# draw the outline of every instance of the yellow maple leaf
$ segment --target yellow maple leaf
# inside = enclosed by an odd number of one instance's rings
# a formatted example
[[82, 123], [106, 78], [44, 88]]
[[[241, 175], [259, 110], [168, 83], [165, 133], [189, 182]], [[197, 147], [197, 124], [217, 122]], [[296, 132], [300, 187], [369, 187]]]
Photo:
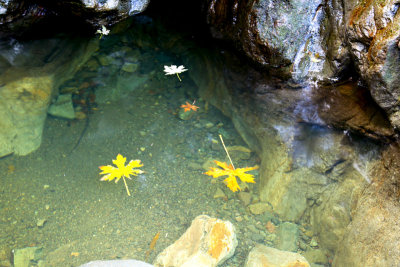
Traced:
[[99, 174], [106, 174], [100, 178], [101, 181], [111, 181], [115, 179], [115, 183], [116, 183], [122, 178], [123, 178], [128, 195], [130, 195], [129, 191], [126, 184], [125, 178], [131, 179], [130, 175], [132, 175], [136, 176], [139, 174], [143, 173], [143, 171], [139, 169], [135, 169], [133, 168], [144, 166], [142, 165], [140, 160], [131, 160], [125, 167], [126, 158], [124, 157], [120, 154], [119, 153], [114, 161], [113, 159], [113, 164], [117, 166], [115, 167], [111, 165], [102, 166], [98, 167], [103, 171]]
[[209, 171], [205, 172], [204, 174], [212, 176], [213, 178], [217, 178], [221, 176], [228, 176], [224, 181], [229, 189], [236, 193], [237, 190], [241, 190], [240, 187], [237, 182], [236, 177], [238, 177], [242, 182], [251, 183], [255, 183], [254, 178], [254, 176], [245, 172], [257, 169], [259, 169], [257, 165], [252, 167], [238, 168], [235, 169], [232, 165], [228, 165], [227, 163], [214, 160], [215, 164], [221, 168], [215, 167], [211, 167]]

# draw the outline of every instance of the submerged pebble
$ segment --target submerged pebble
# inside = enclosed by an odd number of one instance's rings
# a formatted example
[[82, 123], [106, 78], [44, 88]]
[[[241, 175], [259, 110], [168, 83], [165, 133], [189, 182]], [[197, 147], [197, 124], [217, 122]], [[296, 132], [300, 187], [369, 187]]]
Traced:
[[42, 228], [47, 221], [46, 219], [38, 219], [36, 224], [38, 228]]

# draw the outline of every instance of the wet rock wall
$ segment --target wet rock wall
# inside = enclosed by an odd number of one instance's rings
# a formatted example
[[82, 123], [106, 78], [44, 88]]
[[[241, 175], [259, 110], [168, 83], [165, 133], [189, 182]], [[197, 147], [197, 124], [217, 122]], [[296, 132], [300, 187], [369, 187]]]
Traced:
[[398, 10], [399, 4], [395, 1], [341, 1], [331, 0], [326, 2], [315, 1], [232, 1], [212, 0], [207, 2], [206, 8], [208, 21], [213, 37], [230, 41], [239, 50], [250, 59], [273, 73], [289, 79], [302, 80], [306, 79], [321, 80], [332, 83], [352, 77], [354, 73], [361, 78], [361, 82], [366, 84], [374, 100], [387, 114], [391, 124], [395, 129], [400, 126], [399, 98], [400, 92], [398, 78], [400, 29]]

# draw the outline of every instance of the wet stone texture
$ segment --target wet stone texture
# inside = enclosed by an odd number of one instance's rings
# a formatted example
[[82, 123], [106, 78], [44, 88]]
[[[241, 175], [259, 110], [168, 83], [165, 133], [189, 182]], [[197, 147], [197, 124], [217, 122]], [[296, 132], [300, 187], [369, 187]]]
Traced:
[[[392, 126], [400, 129], [400, 108], [399, 104], [400, 92], [398, 74], [400, 70], [399, 57], [400, 18], [396, 1], [341, 1], [331, 0], [325, 4], [319, 1], [232, 1], [228, 3], [224, 1], [213, 0], [209, 2], [207, 13], [207, 19], [214, 37], [231, 41], [241, 51], [250, 59], [282, 77], [298, 79], [309, 78], [333, 82], [343, 79], [356, 72], [367, 85], [373, 99], [388, 116]], [[363, 129], [368, 136], [370, 129]]]
[[[13, 0], [9, 1], [4, 1], [0, 2], [0, 22], [1, 36], [29, 34], [36, 25], [39, 25], [39, 31], [44, 29], [40, 25], [45, 21], [58, 20], [57, 25], [64, 27], [68, 19], [71, 26], [77, 21], [82, 22], [84, 21], [97, 28], [101, 25], [111, 25], [128, 17], [143, 12], [151, 0], [121, 0], [117, 1], [111, 0], [80, 0], [76, 1], [72, 0], [54, 1], [40, 1], [40, 5], [35, 3], [35, 1], [28, 1]], [[75, 30], [84, 28], [87, 26], [81, 26], [74, 29]]]
[[[328, 254], [333, 256], [339, 241], [346, 233], [346, 228], [351, 220], [352, 212], [362, 189], [369, 182], [368, 172], [364, 165], [359, 166], [359, 147], [365, 147], [366, 151], [374, 151], [374, 147], [367, 144], [356, 143], [343, 132], [328, 130], [316, 110], [317, 105], [313, 103], [309, 88], [293, 90], [293, 85], [266, 78], [250, 69], [241, 69], [231, 68], [230, 72], [223, 65], [235, 66], [228, 55], [224, 54], [224, 60], [218, 60], [218, 57], [191, 56], [188, 60], [192, 63], [190, 75], [198, 86], [202, 97], [220, 109], [233, 120], [235, 127], [252, 150], [257, 152], [261, 160], [260, 167], [260, 175], [256, 183], [260, 183], [259, 196], [261, 202], [269, 204], [282, 221], [301, 224], [312, 233], [303, 248], [321, 246], [328, 249]], [[362, 162], [374, 161], [375, 157], [367, 153]], [[250, 93], [243, 88], [250, 88], [254, 91]]]
[[212, 33], [214, 37], [224, 39], [233, 40], [237, 47], [246, 54], [249, 58], [274, 72], [286, 75], [289, 74], [291, 64], [295, 61], [296, 54], [306, 41], [305, 37], [309, 37], [309, 31], [317, 9], [320, 4], [320, 0], [298, 1], [233, 1], [234, 3], [228, 4], [224, 1], [214, 0], [209, 3], [207, 20], [211, 28]]
[[14, 153], [17, 155], [26, 155], [37, 149], [41, 144], [43, 128], [47, 113], [47, 109], [52, 100], [52, 97], [57, 94], [55, 91], [61, 83], [73, 76], [81, 66], [97, 48], [98, 45], [97, 40], [84, 42], [80, 39], [75, 42], [59, 39], [44, 43], [40, 41], [33, 42], [21, 43], [28, 51], [35, 51], [34, 56], [27, 56], [24, 54], [18, 54], [11, 48], [0, 56], [7, 64], [3, 65], [0, 81], [2, 85], [0, 93], [0, 117], [2, 117], [0, 132], [0, 157]]
[[377, 140], [384, 140], [388, 141], [394, 137], [394, 131], [386, 115], [382, 109], [373, 101], [367, 89], [358, 85], [354, 82], [348, 82], [334, 86], [324, 86], [318, 89], [313, 96], [314, 100], [318, 105], [319, 114], [322, 119], [330, 125], [340, 129], [349, 129], [362, 135], [364, 135]]
[[369, 1], [357, 3], [349, 13], [346, 23], [347, 38], [350, 44], [350, 50], [361, 77], [365, 79], [369, 86], [372, 96], [378, 104], [387, 112], [392, 125], [399, 129], [400, 125], [400, 118], [399, 103], [400, 93], [398, 73], [399, 73], [399, 49], [398, 42], [400, 35], [400, 17], [398, 13], [398, 4], [394, 1]]
[[352, 220], [347, 229], [347, 233], [339, 244], [338, 249], [333, 262], [333, 266], [337, 267], [346, 266], [353, 266], [357, 267], [366, 266], [398, 266], [400, 255], [400, 228], [399, 221], [400, 207], [399, 202], [400, 182], [399, 178], [400, 168], [398, 161], [400, 154], [399, 145], [392, 145], [383, 152], [381, 165], [374, 170], [375, 178], [371, 185], [367, 188], [357, 202], [357, 206], [352, 215]]

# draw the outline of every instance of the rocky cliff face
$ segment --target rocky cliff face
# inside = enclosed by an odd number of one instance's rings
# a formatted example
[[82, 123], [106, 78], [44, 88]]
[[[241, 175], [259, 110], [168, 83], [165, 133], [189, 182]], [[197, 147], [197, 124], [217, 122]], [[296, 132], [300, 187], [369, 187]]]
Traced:
[[396, 128], [400, 128], [400, 113], [399, 108], [400, 90], [398, 74], [400, 70], [399, 63], [400, 49], [398, 44], [400, 37], [400, 16], [398, 12], [399, 5], [397, 1], [356, 1], [349, 6], [349, 11], [346, 15], [346, 36], [348, 43], [349, 49], [356, 67], [361, 76], [367, 83], [370, 89], [371, 94], [377, 103], [386, 111], [393, 126]]
[[331, 0], [326, 2], [314, 0], [292, 1], [273, 1], [269, 0], [253, 1], [234, 1], [212, 0], [207, 3], [207, 19], [214, 37], [230, 40], [253, 61], [284, 77], [298, 79], [314, 79], [334, 82], [348, 76], [354, 69], [367, 85], [374, 100], [387, 114], [393, 127], [400, 128], [400, 116], [399, 105], [400, 91], [398, 79], [399, 67], [399, 45], [400, 33], [398, 9], [399, 5], [396, 1], [341, 1]]
[[62, 20], [57, 23], [58, 27], [63, 26], [66, 21], [70, 21], [71, 26], [78, 22], [79, 23], [85, 22], [97, 28], [101, 25], [106, 25], [113, 24], [132, 15], [140, 13], [144, 11], [150, 1], [148, 0], [108, 0], [104, 1], [92, 0], [64, 0], [58, 1], [44, 0], [38, 1], [14, 0], [0, 1], [0, 29], [2, 33], [0, 37], [6, 35], [18, 35], [25, 34], [33, 29], [35, 26], [51, 19], [56, 20]]
[[[380, 140], [384, 136], [392, 139], [400, 126], [399, 54], [400, 50], [399, 1], [359, 1], [355, 0], [345, 1], [271, 1], [209, 0], [207, 4], [207, 19], [214, 37], [230, 41], [251, 60], [281, 77], [299, 81], [319, 80], [336, 86], [315, 87], [310, 94], [319, 108], [317, 116], [301, 114], [300, 120], [316, 124], [322, 121], [339, 128], [349, 129]], [[215, 104], [232, 117], [238, 130], [249, 144], [261, 149], [262, 162], [260, 172], [261, 177], [260, 199], [272, 204], [279, 215], [294, 221], [310, 217], [311, 225], [322, 246], [335, 254], [333, 266], [384, 266], [397, 265], [398, 259], [397, 252], [399, 232], [394, 214], [398, 214], [399, 180], [394, 174], [398, 172], [398, 146], [393, 146], [384, 151], [384, 162], [375, 162], [377, 172], [369, 176], [353, 161], [351, 169], [360, 169], [361, 179], [350, 172], [346, 163], [355, 160], [350, 156], [344, 156], [330, 149], [328, 154], [339, 156], [319, 158], [326, 164], [336, 162], [331, 165], [344, 175], [333, 183], [324, 183], [321, 175], [332, 174], [315, 160], [307, 170], [296, 167], [296, 155], [287, 154], [277, 144], [288, 144], [284, 134], [276, 134], [275, 139], [281, 138], [282, 142], [274, 143], [274, 136], [265, 137], [274, 132], [266, 127], [259, 133], [256, 127], [261, 120], [239, 119], [247, 116], [248, 112], [235, 110], [235, 105], [230, 106], [225, 103]], [[287, 105], [288, 98], [296, 99], [296, 94], [288, 90], [284, 98], [279, 100], [280, 108]], [[331, 143], [328, 139], [315, 136], [311, 139], [314, 145]], [[274, 109], [257, 114], [268, 114], [269, 126], [274, 125]], [[333, 146], [344, 152], [343, 141], [335, 140]], [[279, 133], [285, 133], [284, 128], [289, 126], [282, 123], [275, 129]], [[302, 103], [308, 95], [304, 94], [294, 102]], [[247, 131], [246, 123], [252, 124], [252, 134]], [[288, 146], [287, 150], [293, 149], [297, 152], [300, 147]], [[268, 100], [278, 96], [280, 92], [275, 92]], [[314, 205], [305, 200], [315, 199]], [[378, 107], [371, 110], [374, 101]], [[349, 82], [337, 83], [350, 78]], [[261, 92], [270, 92], [267, 87]], [[303, 111], [308, 109], [303, 105]]]
[[324, 10], [323, 1], [315, 0], [293, 1], [274, 1], [270, 0], [254, 1], [233, 1], [211, 0], [208, 4], [207, 20], [211, 28], [214, 37], [231, 40], [235, 43], [236, 47], [245, 53], [250, 59], [273, 72], [288, 77], [303, 77], [310, 72], [320, 71], [324, 64], [320, 58], [324, 57], [323, 42], [320, 38], [319, 30], [322, 26]]

